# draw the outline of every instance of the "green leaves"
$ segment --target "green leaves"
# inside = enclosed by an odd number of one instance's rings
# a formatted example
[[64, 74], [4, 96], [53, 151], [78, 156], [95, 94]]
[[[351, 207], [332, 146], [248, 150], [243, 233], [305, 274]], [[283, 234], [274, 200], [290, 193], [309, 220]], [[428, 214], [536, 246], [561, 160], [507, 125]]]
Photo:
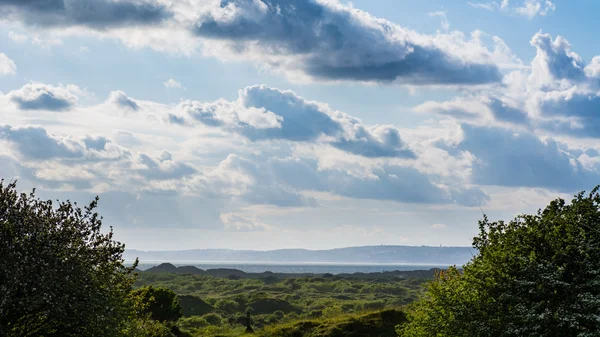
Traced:
[[182, 308], [176, 294], [172, 290], [165, 288], [148, 286], [137, 289], [132, 292], [132, 297], [136, 298], [142, 312], [145, 313], [150, 314], [151, 318], [159, 322], [176, 321], [182, 317]]
[[122, 256], [124, 245], [112, 239], [112, 229], [108, 234], [101, 233], [102, 220], [95, 211], [98, 198], [82, 209], [70, 201], [60, 202], [56, 205], [50, 200], [44, 201], [36, 198], [33, 192], [29, 195], [17, 193], [14, 181], [6, 185], [0, 180], [0, 335], [15, 336], [118, 336], [122, 327], [130, 312], [127, 296], [134, 281], [133, 268], [123, 267]]
[[561, 199], [554, 200], [543, 210], [534, 215], [523, 215], [507, 223], [502, 221], [491, 222], [485, 217], [479, 223], [480, 234], [473, 239], [473, 245], [480, 253], [463, 267], [462, 273], [453, 268], [437, 276], [435, 280], [428, 284], [426, 295], [411, 307], [410, 323], [398, 327], [398, 333], [402, 336], [576, 336], [600, 336], [600, 208], [600, 196], [596, 187], [589, 195], [577, 194], [570, 204]]

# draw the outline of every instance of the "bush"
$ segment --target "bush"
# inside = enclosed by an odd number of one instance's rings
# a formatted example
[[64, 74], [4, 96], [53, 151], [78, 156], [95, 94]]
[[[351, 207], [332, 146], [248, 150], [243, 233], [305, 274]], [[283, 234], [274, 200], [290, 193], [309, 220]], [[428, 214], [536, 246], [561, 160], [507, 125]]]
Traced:
[[501, 221], [490, 223], [486, 217], [479, 223], [480, 233], [474, 240], [474, 247], [480, 252], [464, 268], [463, 273], [455, 267], [437, 274], [436, 279], [428, 284], [426, 295], [412, 306], [409, 324], [397, 327], [401, 336], [497, 336], [501, 337], [534, 336], [597, 336], [600, 329], [600, 289], [598, 285], [600, 265], [600, 195], [596, 187], [587, 197], [580, 192], [568, 206], [563, 199], [554, 200], [543, 210], [534, 215], [525, 215], [507, 223]]
[[181, 317], [182, 317], [182, 309], [177, 295], [172, 291], [166, 288], [147, 286], [149, 287], [143, 287], [132, 292], [132, 296], [137, 297], [142, 304], [144, 313], [148, 313], [152, 319], [162, 322], [171, 321], [175, 321]]
[[107, 336], [112, 337], [120, 335], [131, 312], [128, 294], [134, 281], [133, 270], [137, 262], [130, 268], [124, 267], [122, 257], [124, 245], [113, 240], [112, 228], [108, 233], [101, 232], [102, 218], [93, 210], [97, 207], [98, 197], [83, 209], [70, 201], [60, 202], [56, 205], [51, 201], [43, 201], [35, 197], [34, 191], [30, 194], [17, 194], [15, 183], [4, 184], [0, 179], [0, 336]]
[[222, 317], [217, 314], [214, 313], [210, 313], [200, 317], [206, 321], [211, 325], [217, 325], [215, 326], [221, 325]]

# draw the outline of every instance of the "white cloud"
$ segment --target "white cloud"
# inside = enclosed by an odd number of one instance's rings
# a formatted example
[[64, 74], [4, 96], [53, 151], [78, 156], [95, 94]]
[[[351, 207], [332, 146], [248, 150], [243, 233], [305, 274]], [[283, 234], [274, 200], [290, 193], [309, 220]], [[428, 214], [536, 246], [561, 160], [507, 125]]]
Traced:
[[542, 16], [546, 16], [549, 11], [553, 11], [556, 9], [555, 4], [548, 0], [526, 0], [524, 4], [520, 7], [516, 7], [515, 10], [516, 13], [526, 16], [531, 19], [538, 15]]
[[264, 223], [257, 219], [250, 217], [248, 217], [233, 213], [221, 213], [220, 219], [224, 226], [225, 230], [244, 231], [267, 231], [272, 230], [272, 227]]
[[36, 110], [63, 111], [71, 109], [78, 103], [78, 95], [85, 95], [85, 91], [74, 85], [60, 85], [56, 86], [33, 82], [25, 85], [20, 89], [9, 92], [7, 97], [22, 110]]
[[285, 140], [293, 142], [322, 142], [344, 151], [366, 157], [388, 157], [413, 158], [414, 154], [402, 139], [398, 129], [391, 126], [381, 125], [369, 126], [364, 124], [359, 120], [342, 112], [333, 110], [324, 103], [306, 100], [289, 90], [282, 90], [263, 85], [240, 89], [237, 101], [227, 101], [222, 99], [212, 102], [184, 101], [179, 104], [169, 117], [172, 124], [195, 125], [199, 124], [211, 127], [217, 127], [242, 136], [253, 141], [276, 140]]
[[448, 31], [450, 27], [450, 24], [446, 16], [446, 12], [442, 11], [438, 11], [434, 12], [431, 12], [427, 14], [431, 17], [439, 17], [441, 26], [444, 31]]
[[431, 225], [432, 228], [435, 229], [443, 229], [447, 228], [447, 225], [443, 224], [438, 224], [440, 223]]
[[510, 6], [508, 0], [503, 0], [501, 1], [469, 2], [467, 3], [475, 8], [479, 8], [491, 11], [500, 11], [502, 12], [525, 16], [531, 19], [537, 16], [546, 16], [551, 11], [555, 11], [556, 7], [554, 3], [548, 0], [519, 0], [517, 5]]
[[8, 35], [10, 39], [16, 42], [21, 43], [27, 42], [29, 39], [29, 37], [27, 35], [14, 32], [15, 31], [9, 31]]
[[8, 56], [3, 53], [0, 53], [0, 75], [12, 75], [16, 73], [17, 69], [15, 62], [8, 57]]
[[179, 89], [185, 89], [185, 87], [179, 82], [171, 78], [162, 84], [167, 88], [170, 89], [178, 88]]
[[[103, 0], [93, 6], [60, 10], [53, 16], [42, 10], [37, 3], [25, 3], [12, 6], [8, 20], [27, 34], [13, 33], [15, 39], [29, 39], [35, 43], [47, 45], [60, 42], [60, 36], [89, 36], [117, 38], [131, 48], [151, 47], [159, 51], [213, 56], [221, 60], [237, 60], [248, 61], [284, 74], [293, 81], [323, 81], [327, 82], [348, 81], [409, 84], [414, 85], [470, 86], [498, 82], [501, 77], [492, 50], [461, 33], [426, 35], [409, 30], [338, 1], [296, 1], [254, 2], [234, 1], [223, 7], [216, 1], [195, 3], [186, 1], [168, 2], [109, 1]], [[286, 30], [278, 26], [284, 21], [293, 27], [292, 34], [283, 34]], [[448, 22], [439, 14], [445, 32], [450, 28]], [[116, 16], [108, 15], [118, 8], [123, 14]], [[293, 11], [303, 11], [303, 15], [295, 15]], [[256, 34], [255, 39], [247, 34]]]

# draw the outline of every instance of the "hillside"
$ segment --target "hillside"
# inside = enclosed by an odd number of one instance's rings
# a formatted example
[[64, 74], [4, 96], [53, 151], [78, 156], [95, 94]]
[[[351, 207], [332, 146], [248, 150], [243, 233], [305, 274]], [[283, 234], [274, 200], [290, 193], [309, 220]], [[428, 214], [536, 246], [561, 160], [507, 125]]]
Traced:
[[126, 250], [124, 256], [126, 260], [133, 260], [137, 257], [142, 261], [169, 262], [176, 263], [180, 261], [197, 261], [228, 262], [251, 261], [255, 263], [265, 262], [276, 263], [387, 263], [433, 264], [461, 265], [470, 260], [475, 251], [469, 247], [442, 247], [420, 246], [364, 246], [322, 250], [289, 249], [265, 251], [243, 250], [211, 249], [168, 251], [152, 251]]
[[[288, 278], [327, 276], [334, 277], [330, 274], [296, 273], [274, 273], [269, 271], [260, 273], [249, 273], [235, 269], [218, 268], [212, 269], [201, 269], [194, 266], [178, 266], [168, 263], [161, 263], [160, 265], [154, 266], [145, 270], [136, 270], [136, 272], [145, 274], [158, 273], [170, 273], [188, 275], [200, 275], [218, 277], [225, 277], [235, 279], [252, 278], [266, 280], [276, 280]], [[427, 270], [391, 271], [368, 273], [342, 273], [334, 275], [337, 278], [370, 279], [403, 278], [431, 278], [435, 275], [436, 268], [432, 268]]]

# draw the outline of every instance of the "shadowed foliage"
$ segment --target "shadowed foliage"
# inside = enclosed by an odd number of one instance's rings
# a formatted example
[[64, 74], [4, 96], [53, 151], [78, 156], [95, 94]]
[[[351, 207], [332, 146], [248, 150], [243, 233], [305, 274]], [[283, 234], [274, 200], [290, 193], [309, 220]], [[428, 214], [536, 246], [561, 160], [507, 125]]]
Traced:
[[118, 336], [130, 313], [127, 297], [134, 279], [131, 275], [133, 268], [126, 268], [121, 257], [125, 246], [113, 240], [112, 230], [107, 233], [101, 233], [102, 218], [93, 210], [97, 207], [98, 197], [82, 209], [70, 201], [55, 203], [36, 198], [35, 194], [18, 194], [15, 182], [7, 184], [0, 180], [0, 336]]
[[438, 274], [435, 280], [428, 284], [426, 294], [413, 305], [409, 315], [410, 323], [398, 327], [399, 334], [406, 337], [427, 336], [469, 337], [486, 336], [512, 337], [525, 336], [598, 336], [600, 325], [600, 197], [597, 186], [589, 195], [577, 194], [569, 205], [562, 199], [553, 200], [544, 210], [532, 215], [523, 215], [509, 222], [489, 222], [486, 216], [479, 224], [480, 233], [474, 240], [473, 246], [480, 252], [464, 268], [463, 274], [454, 268]]

